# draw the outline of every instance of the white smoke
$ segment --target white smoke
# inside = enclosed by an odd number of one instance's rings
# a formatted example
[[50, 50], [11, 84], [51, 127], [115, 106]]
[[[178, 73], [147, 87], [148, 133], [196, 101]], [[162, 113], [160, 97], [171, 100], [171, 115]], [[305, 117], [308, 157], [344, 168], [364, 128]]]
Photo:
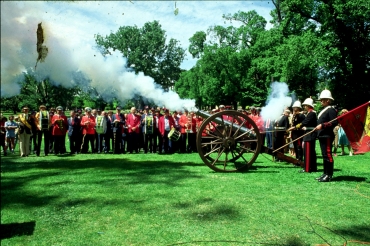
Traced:
[[[67, 33], [63, 21], [58, 21], [46, 18], [43, 9], [43, 3], [34, 2], [30, 5], [20, 2], [7, 2], [1, 1], [1, 8], [1, 96], [7, 96], [18, 95], [20, 88], [16, 82], [22, 73], [27, 71], [36, 77], [39, 82], [47, 78], [57, 85], [61, 85], [68, 88], [76, 85], [86, 88], [95, 88], [102, 98], [110, 102], [114, 97], [124, 102], [138, 95], [155, 104], [173, 110], [177, 110], [186, 107], [192, 107], [196, 104], [194, 100], [183, 100], [173, 91], [165, 92], [157, 86], [152, 78], [141, 73], [137, 75], [126, 67], [126, 60], [121, 53], [113, 52], [111, 56], [103, 57], [95, 47], [94, 34], [99, 32], [92, 28], [90, 38], [82, 35], [70, 25]], [[49, 52], [44, 62], [39, 62], [35, 70], [37, 55], [36, 48], [37, 38], [36, 34], [37, 26], [41, 21], [44, 32], [44, 45], [48, 47]]]
[[283, 82], [273, 82], [271, 85], [271, 93], [268, 97], [268, 98], [266, 102], [266, 106], [262, 108], [261, 113], [262, 118], [265, 120], [269, 119], [274, 120], [278, 119], [282, 114], [284, 110], [292, 104], [292, 98], [288, 96], [287, 96], [289, 92], [289, 89], [287, 84]]

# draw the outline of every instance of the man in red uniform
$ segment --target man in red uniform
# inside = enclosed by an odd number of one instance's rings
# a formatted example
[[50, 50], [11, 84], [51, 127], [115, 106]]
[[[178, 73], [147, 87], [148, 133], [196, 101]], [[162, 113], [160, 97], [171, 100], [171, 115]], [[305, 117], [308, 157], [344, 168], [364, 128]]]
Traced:
[[63, 136], [65, 139], [66, 132], [68, 129], [68, 125], [67, 118], [63, 113], [63, 108], [59, 105], [56, 109], [56, 114], [53, 115], [51, 122], [52, 126], [53, 126], [52, 135], [54, 139], [54, 153], [55, 155], [60, 154], [62, 154], [65, 148], [66, 147], [62, 145], [66, 142], [63, 141]]
[[164, 116], [162, 117], [160, 117], [158, 125], [159, 126], [159, 130], [163, 139], [164, 144], [163, 148], [165, 153], [169, 153], [171, 151], [169, 147], [170, 145], [170, 141], [168, 135], [172, 128], [173, 129], [175, 127], [175, 123], [173, 118], [169, 115], [169, 111], [170, 110], [166, 109], [164, 111]]
[[[316, 113], [313, 108], [313, 98], [308, 98], [302, 103], [307, 113], [303, 121], [295, 126], [296, 129], [301, 129], [305, 132], [302, 134], [306, 135], [303, 137], [304, 145], [303, 154], [304, 158], [305, 168], [301, 172], [317, 172], [317, 158], [315, 149], [317, 133], [316, 131], [312, 131], [317, 125], [317, 117]], [[312, 132], [309, 134], [307, 133]]]
[[127, 150], [132, 154], [134, 150], [137, 154], [139, 151], [138, 152], [138, 147], [140, 132], [140, 122], [141, 124], [140, 116], [136, 114], [136, 108], [132, 107], [130, 111], [130, 114], [128, 114], [126, 120], [126, 124], [128, 128], [128, 141]]
[[126, 123], [125, 122], [125, 118], [124, 114], [121, 113], [121, 107], [117, 105], [116, 110], [116, 114], [112, 114], [111, 120], [112, 126], [112, 135], [113, 139], [112, 143], [113, 151], [114, 154], [118, 154], [125, 153], [123, 134], [126, 134], [124, 128]]
[[94, 152], [94, 148], [95, 128], [95, 119], [91, 114], [92, 109], [90, 107], [86, 107], [85, 110], [85, 114], [82, 118], [81, 121], [82, 133], [83, 137], [81, 149], [81, 153], [87, 153], [89, 148], [88, 144], [90, 143], [91, 148], [92, 152]]
[[155, 109], [154, 112], [153, 123], [154, 127], [153, 142], [153, 153], [155, 153], [158, 149], [158, 153], [160, 153], [162, 152], [163, 144], [163, 139], [161, 134], [159, 130], [159, 121], [161, 117], [163, 117], [164, 116], [160, 113], [160, 109]]
[[319, 99], [323, 107], [323, 108], [319, 114], [316, 128], [321, 150], [323, 161], [324, 170], [323, 174], [316, 179], [320, 182], [330, 182], [332, 178], [334, 170], [334, 160], [332, 154], [332, 143], [334, 139], [334, 129], [338, 122], [336, 119], [337, 113], [335, 109], [331, 105], [334, 100], [332, 96], [330, 91], [325, 89], [321, 93]]
[[[190, 150], [190, 144], [192, 140], [192, 138], [196, 131], [196, 123], [195, 118], [194, 120], [191, 114], [190, 116], [188, 110], [185, 109], [184, 114], [180, 116], [179, 124], [181, 127], [180, 151], [183, 153], [188, 152], [193, 150], [191, 148]], [[188, 144], [187, 146], [185, 145]]]

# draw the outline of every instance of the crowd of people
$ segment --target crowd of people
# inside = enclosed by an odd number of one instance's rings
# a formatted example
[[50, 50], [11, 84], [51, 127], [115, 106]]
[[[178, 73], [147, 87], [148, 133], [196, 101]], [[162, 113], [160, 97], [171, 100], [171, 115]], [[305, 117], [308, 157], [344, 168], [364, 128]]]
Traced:
[[[155, 153], [187, 153], [196, 152], [196, 135], [203, 121], [201, 117], [188, 110], [182, 112], [145, 106], [144, 110], [137, 111], [133, 106], [129, 113], [123, 113], [121, 107], [117, 106], [115, 112], [110, 110], [104, 111], [87, 107], [83, 110], [70, 110], [67, 114], [61, 106], [47, 110], [46, 105], [40, 105], [39, 110], [30, 112], [28, 106], [22, 107], [22, 114], [16, 117], [10, 115], [9, 120], [3, 117], [1, 122], [2, 144], [5, 156], [9, 152], [14, 153], [15, 147], [18, 141], [20, 157], [27, 157], [31, 154], [40, 156], [42, 142], [45, 156], [52, 154], [58, 155], [69, 152], [73, 154], [86, 153], [112, 153], [116, 154]], [[278, 150], [285, 154], [289, 150], [289, 154], [306, 164], [302, 172], [317, 172], [316, 141], [318, 137], [324, 163], [324, 173], [317, 179], [322, 182], [329, 182], [333, 176], [334, 164], [332, 149], [333, 143], [336, 151], [339, 141], [334, 141], [336, 134], [343, 140], [345, 133], [340, 131], [340, 127], [335, 120], [337, 113], [335, 109], [330, 106], [333, 101], [330, 91], [324, 90], [320, 95], [320, 101], [323, 107], [318, 116], [314, 110], [313, 99], [307, 98], [302, 104], [298, 101], [294, 102], [291, 112], [288, 108], [284, 111], [279, 119], [262, 119], [260, 113], [262, 108], [252, 107], [238, 110], [254, 121], [261, 134], [263, 142], [268, 148]], [[217, 109], [210, 110], [209, 114], [211, 114], [232, 108], [229, 106], [220, 105]], [[349, 146], [348, 141], [340, 140], [339, 145], [344, 146]], [[68, 152], [66, 147], [66, 136], [68, 136], [69, 144]], [[291, 143], [289, 147], [283, 148], [287, 142]]]

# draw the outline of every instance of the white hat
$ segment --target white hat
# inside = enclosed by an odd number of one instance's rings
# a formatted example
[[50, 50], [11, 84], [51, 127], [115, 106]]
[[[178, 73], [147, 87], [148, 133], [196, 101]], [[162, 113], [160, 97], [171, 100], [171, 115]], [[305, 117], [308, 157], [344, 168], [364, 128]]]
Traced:
[[320, 93], [319, 100], [324, 99], [329, 99], [334, 100], [332, 97], [332, 95], [330, 91], [326, 89], [324, 90]]
[[299, 101], [295, 101], [292, 107], [295, 108], [293, 107], [302, 108], [301, 106], [301, 102]]
[[303, 105], [307, 105], [313, 108], [314, 108], [313, 103], [313, 99], [312, 98], [309, 98], [305, 99], [305, 101], [301, 104]]
[[93, 110], [89, 107], [85, 107], [85, 111], [87, 112], [91, 112]]

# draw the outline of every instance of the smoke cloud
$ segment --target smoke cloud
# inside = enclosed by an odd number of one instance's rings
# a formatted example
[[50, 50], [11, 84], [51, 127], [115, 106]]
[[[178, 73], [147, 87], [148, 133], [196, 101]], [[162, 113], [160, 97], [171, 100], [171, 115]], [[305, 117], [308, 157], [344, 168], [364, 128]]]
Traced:
[[287, 96], [289, 92], [289, 89], [287, 84], [282, 82], [273, 82], [271, 85], [271, 92], [266, 102], [266, 106], [262, 108], [261, 113], [262, 118], [265, 120], [269, 119], [274, 120], [278, 119], [282, 114], [285, 108], [291, 106], [292, 102], [292, 98], [289, 96]]
[[[195, 101], [190, 99], [184, 100], [179, 98], [178, 94], [172, 91], [166, 92], [157, 86], [152, 78], [140, 73], [136, 75], [132, 70], [127, 68], [126, 60], [121, 53], [113, 52], [111, 56], [103, 57], [95, 46], [94, 35], [98, 30], [93, 30], [90, 37], [81, 36], [76, 30], [75, 34], [72, 28], [66, 33], [62, 21], [54, 20], [46, 17], [42, 2], [26, 6], [21, 2], [7, 2], [1, 1], [1, 10], [1, 96], [11, 96], [19, 94], [20, 90], [18, 82], [23, 72], [31, 73], [39, 82], [47, 78], [53, 83], [68, 88], [76, 85], [84, 89], [94, 87], [105, 101], [111, 101], [114, 97], [124, 102], [139, 95], [159, 106], [164, 106], [169, 109], [176, 110], [184, 108], [194, 107]], [[44, 45], [48, 47], [49, 52], [44, 62], [39, 62], [35, 70], [37, 55], [36, 45], [37, 41], [37, 26], [41, 21], [44, 32]], [[84, 23], [75, 23], [79, 26]]]

